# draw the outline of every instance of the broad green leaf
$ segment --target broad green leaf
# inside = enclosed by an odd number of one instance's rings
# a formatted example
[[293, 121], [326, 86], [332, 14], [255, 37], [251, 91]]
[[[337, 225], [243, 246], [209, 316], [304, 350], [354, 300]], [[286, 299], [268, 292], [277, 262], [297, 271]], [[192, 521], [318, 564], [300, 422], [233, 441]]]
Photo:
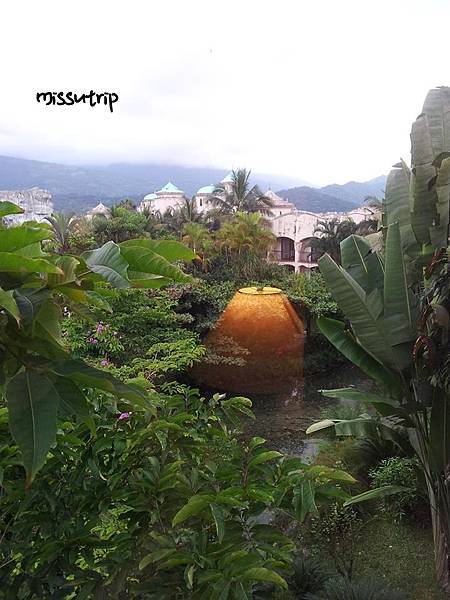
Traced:
[[264, 444], [266, 441], [264, 438], [260, 437], [255, 437], [253, 438], [252, 438], [249, 444], [249, 448], [253, 450], [255, 448], [259, 446]]
[[202, 512], [206, 509], [212, 500], [213, 502], [213, 496], [206, 494], [200, 494], [191, 497], [187, 503], [177, 512], [172, 521], [172, 526], [174, 527], [178, 525], [190, 517], [197, 515]]
[[386, 240], [385, 255], [384, 300], [384, 314], [389, 332], [393, 345], [405, 342], [412, 342], [417, 336], [416, 326], [418, 318], [417, 303], [408, 285], [401, 243], [399, 224], [395, 222], [388, 227]]
[[315, 501], [315, 487], [312, 481], [305, 479], [299, 483], [299, 484], [294, 490], [293, 505], [296, 517], [301, 524], [308, 513], [318, 514], [318, 510]]
[[322, 431], [326, 429], [334, 428], [335, 422], [334, 420], [326, 419], [319, 422], [313, 424], [306, 429], [306, 434], [308, 435]]
[[23, 256], [30, 258], [44, 258], [49, 256], [44, 251], [43, 253], [41, 242], [36, 242], [19, 249], [15, 250], [14, 253], [18, 255]]
[[24, 213], [24, 209], [23, 209], [17, 205], [9, 201], [0, 201], [0, 218], [8, 215], [15, 214], [20, 214]]
[[147, 555], [140, 561], [139, 566], [139, 570], [143, 570], [150, 564], [154, 563], [175, 553], [177, 548], [165, 548], [163, 549], [157, 550]]
[[249, 463], [249, 467], [251, 467], [282, 457], [283, 455], [282, 453], [275, 451], [265, 451], [257, 455], [252, 459], [251, 459]]
[[48, 298], [50, 293], [48, 289], [24, 288], [19, 288], [14, 290], [14, 297], [18, 306], [22, 323], [27, 326], [32, 323], [42, 305]]
[[36, 242], [37, 242], [49, 239], [53, 236], [50, 231], [37, 227], [31, 227], [23, 225], [21, 226], [5, 228], [0, 230], [0, 252], [8, 252], [10, 253]]
[[20, 314], [19, 309], [13, 295], [12, 291], [5, 291], [0, 288], [0, 307], [4, 308], [16, 321], [18, 324], [20, 320]]
[[35, 318], [34, 325], [34, 331], [41, 337], [48, 338], [52, 341], [62, 346], [63, 344], [60, 322], [62, 317], [60, 308], [52, 299], [47, 299], [40, 307]]
[[89, 419], [91, 416], [92, 410], [87, 401], [85, 396], [80, 388], [70, 379], [58, 376], [54, 379], [53, 384], [60, 398], [60, 408], [64, 415], [71, 416], [75, 415], [83, 420]]
[[410, 491], [410, 488], [403, 487], [399, 486], [389, 485], [367, 491], [351, 498], [344, 503], [344, 507], [361, 502], [366, 501], [379, 499], [387, 496], [397, 494], [403, 492]]
[[134, 288], [151, 289], [158, 289], [171, 283], [173, 283], [173, 280], [167, 277], [156, 275], [150, 275], [150, 274], [133, 271], [129, 271], [129, 278], [131, 283]]
[[6, 388], [6, 397], [8, 405], [10, 429], [13, 436], [21, 451], [26, 472], [26, 481], [27, 487], [31, 484], [36, 474], [45, 462], [47, 454], [56, 439], [56, 420], [58, 400], [58, 395], [50, 380], [43, 375], [33, 371], [28, 370], [20, 372], [11, 379]]
[[356, 479], [348, 473], [342, 470], [329, 467], [321, 465], [314, 465], [307, 471], [306, 476], [309, 478], [314, 479], [318, 478], [319, 479], [323, 478], [350, 484], [356, 483]]
[[383, 310], [382, 298], [378, 289], [374, 289], [368, 296], [363, 289], [347, 272], [336, 264], [327, 254], [319, 258], [319, 265], [327, 286], [330, 290], [339, 306], [345, 315], [350, 321], [356, 337], [365, 350], [380, 362], [396, 369], [403, 368], [404, 364], [397, 364], [397, 357], [392, 347], [387, 333], [380, 324], [379, 318]]
[[18, 274], [35, 273], [51, 273], [62, 274], [61, 269], [47, 260], [30, 258], [9, 252], [0, 252], [0, 272], [17, 272]]
[[357, 402], [368, 403], [374, 406], [377, 411], [384, 416], [392, 415], [403, 416], [405, 415], [405, 411], [399, 404], [399, 403], [389, 398], [364, 391], [357, 390], [354, 388], [342, 388], [344, 389], [328, 390], [318, 390], [326, 397], [348, 400], [352, 400]]
[[349, 332], [345, 330], [345, 324], [339, 321], [325, 317], [321, 317], [317, 320], [317, 324], [320, 330], [325, 336], [345, 357], [351, 361], [369, 376], [375, 380], [381, 387], [387, 389], [394, 397], [398, 397], [402, 395], [402, 383], [399, 376], [374, 358], [359, 344]]
[[105, 297], [100, 292], [93, 290], [88, 290], [86, 293], [88, 302], [90, 306], [112, 313], [113, 312], [111, 306]]
[[397, 403], [389, 398], [379, 396], [370, 392], [354, 389], [356, 388], [345, 388], [329, 390], [323, 389], [319, 390], [325, 397], [347, 400], [354, 400], [360, 402], [375, 404], [381, 403], [386, 404], [396, 407]]
[[122, 246], [121, 251], [122, 255], [128, 263], [130, 272], [137, 273], [139, 277], [133, 277], [136, 279], [144, 279], [141, 274], [147, 274], [155, 276], [164, 277], [170, 280], [183, 282], [190, 279], [182, 270], [172, 264], [163, 257], [149, 249], [141, 247], [131, 246]]
[[217, 535], [219, 543], [222, 543], [225, 531], [225, 512], [222, 506], [215, 504], [210, 504], [211, 512], [215, 523]]
[[109, 241], [100, 248], [84, 253], [83, 257], [87, 265], [93, 272], [98, 274], [115, 287], [119, 288], [126, 288], [131, 286], [128, 277], [127, 271], [128, 267], [128, 263], [122, 255], [119, 246], [112, 241]]
[[365, 238], [355, 235], [351, 235], [340, 244], [342, 265], [351, 277], [363, 288], [366, 293], [370, 293], [374, 288], [382, 289], [384, 275], [383, 266], [377, 254], [373, 252], [371, 246]]
[[150, 250], [161, 256], [170, 262], [179, 260], [188, 261], [195, 259], [196, 255], [191, 249], [176, 241], [170, 240], [131, 239], [133, 240], [128, 240], [120, 244], [121, 248], [138, 247]]
[[151, 408], [150, 404], [145, 394], [138, 389], [130, 385], [126, 385], [109, 373], [95, 368], [88, 365], [79, 359], [69, 359], [69, 360], [54, 362], [51, 369], [58, 375], [69, 378], [79, 385], [89, 388], [93, 388], [100, 389], [130, 401], [141, 407]]
[[266, 582], [275, 584], [284, 589], [289, 589], [286, 580], [284, 579], [274, 571], [263, 567], [256, 567], [251, 569], [250, 569], [243, 573], [240, 578], [245, 581], [245, 580], [259, 582]]
[[448, 87], [440, 87], [429, 90], [425, 100], [422, 111], [426, 116], [430, 136], [433, 150], [433, 157], [436, 157], [442, 153], [450, 151], [450, 95]]
[[73, 283], [77, 279], [76, 272], [79, 262], [75, 257], [69, 256], [62, 256], [57, 258], [55, 262], [56, 266], [60, 268], [63, 274], [59, 275], [54, 275], [52, 274], [48, 276], [48, 283], [50, 287], [59, 286], [69, 283]]
[[441, 164], [436, 181], [437, 207], [439, 218], [437, 223], [431, 225], [430, 232], [431, 240], [434, 248], [447, 247], [447, 240], [449, 221], [450, 187], [450, 157], [447, 157]]

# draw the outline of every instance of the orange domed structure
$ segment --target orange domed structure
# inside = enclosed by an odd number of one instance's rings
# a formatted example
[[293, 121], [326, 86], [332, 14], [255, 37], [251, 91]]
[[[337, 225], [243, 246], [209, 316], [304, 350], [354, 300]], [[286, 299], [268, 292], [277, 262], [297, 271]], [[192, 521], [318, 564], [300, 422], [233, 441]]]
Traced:
[[232, 299], [214, 327], [206, 336], [203, 343], [207, 349], [206, 358], [194, 367], [193, 375], [200, 384], [221, 390], [243, 393], [269, 394], [292, 388], [302, 375], [303, 357], [304, 327], [292, 306], [280, 289], [268, 287], [260, 288], [241, 288]]

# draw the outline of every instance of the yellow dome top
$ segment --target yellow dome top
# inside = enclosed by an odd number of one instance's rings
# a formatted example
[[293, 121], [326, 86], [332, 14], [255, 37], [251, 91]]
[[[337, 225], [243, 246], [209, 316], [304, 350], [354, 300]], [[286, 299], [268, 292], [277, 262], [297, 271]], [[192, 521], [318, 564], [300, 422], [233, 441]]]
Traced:
[[265, 287], [261, 288], [251, 287], [245, 287], [247, 288], [243, 288], [239, 289], [239, 293], [251, 295], [260, 295], [279, 294], [281, 293], [281, 289], [272, 287]]

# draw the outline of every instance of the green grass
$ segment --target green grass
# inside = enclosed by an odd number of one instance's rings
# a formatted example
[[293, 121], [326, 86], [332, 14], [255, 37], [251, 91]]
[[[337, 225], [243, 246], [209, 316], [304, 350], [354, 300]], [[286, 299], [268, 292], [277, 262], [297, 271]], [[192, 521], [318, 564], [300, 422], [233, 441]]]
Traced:
[[355, 566], [355, 578], [362, 576], [372, 576], [385, 579], [390, 585], [409, 594], [410, 600], [442, 600], [444, 596], [437, 587], [435, 581], [433, 542], [430, 528], [423, 528], [405, 523], [395, 523], [382, 519], [375, 519], [368, 523], [362, 532], [362, 536], [357, 545], [357, 558]]

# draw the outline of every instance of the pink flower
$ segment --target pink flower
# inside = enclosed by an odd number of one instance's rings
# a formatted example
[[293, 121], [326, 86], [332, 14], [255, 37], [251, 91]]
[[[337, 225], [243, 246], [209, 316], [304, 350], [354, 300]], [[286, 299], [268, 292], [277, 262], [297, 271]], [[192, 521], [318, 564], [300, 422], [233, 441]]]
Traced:
[[105, 367], [109, 365], [109, 363], [108, 359], [103, 359], [100, 364], [101, 364], [101, 366]]
[[125, 413], [121, 413], [118, 417], [118, 421], [129, 419], [130, 417], [133, 413], [131, 412], [123, 412]]

